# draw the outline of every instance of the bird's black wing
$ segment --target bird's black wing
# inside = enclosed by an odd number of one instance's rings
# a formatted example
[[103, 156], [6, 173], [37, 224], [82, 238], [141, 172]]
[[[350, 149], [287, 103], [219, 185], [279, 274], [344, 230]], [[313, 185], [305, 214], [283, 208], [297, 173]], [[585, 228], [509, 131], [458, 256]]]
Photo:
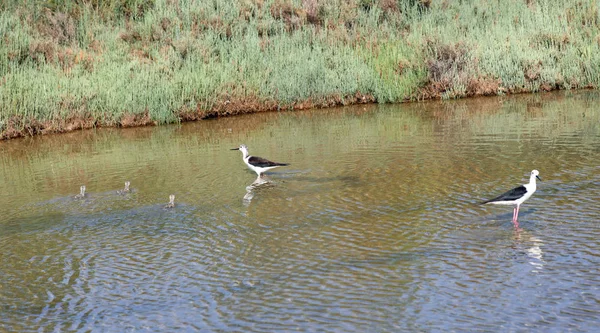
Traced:
[[285, 166], [289, 164], [286, 163], [281, 163], [273, 162], [263, 158], [255, 156], [250, 156], [248, 163], [254, 166], [261, 167], [281, 166]]
[[520, 198], [527, 193], [527, 190], [525, 186], [522, 185], [520, 186], [508, 191], [497, 197], [486, 201], [482, 203], [482, 204], [500, 201], [511, 201], [516, 200]]

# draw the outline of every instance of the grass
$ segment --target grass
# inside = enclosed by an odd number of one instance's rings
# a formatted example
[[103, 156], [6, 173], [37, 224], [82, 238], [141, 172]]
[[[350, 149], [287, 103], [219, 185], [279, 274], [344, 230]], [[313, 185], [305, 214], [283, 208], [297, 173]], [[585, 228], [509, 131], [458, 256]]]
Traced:
[[468, 96], [596, 87], [600, 84], [600, 15], [597, 1], [511, 0], [502, 2], [485, 0], [459, 1], [414, 0], [410, 1], [376, 0], [321, 1], [317, 0], [242, 0], [226, 1], [164, 0], [61, 1], [45, 0], [18, 1], [8, 0], [0, 5], [0, 137], [5, 138], [102, 126], [130, 126], [168, 123], [247, 112], [317, 107], [368, 102], [391, 103], [430, 98], [458, 98]]

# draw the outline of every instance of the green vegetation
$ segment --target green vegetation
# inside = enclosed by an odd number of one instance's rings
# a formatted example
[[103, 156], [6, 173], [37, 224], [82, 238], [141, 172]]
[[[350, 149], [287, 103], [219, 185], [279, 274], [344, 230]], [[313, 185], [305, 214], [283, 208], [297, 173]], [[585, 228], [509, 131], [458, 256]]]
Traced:
[[375, 101], [383, 103], [432, 98], [445, 98], [600, 86], [600, 13], [597, 1], [519, 0], [473, 0], [469, 1], [427, 0], [126, 0], [4, 0], [0, 5], [0, 134], [2, 138], [99, 126], [126, 126], [167, 123], [253, 111], [316, 107]]

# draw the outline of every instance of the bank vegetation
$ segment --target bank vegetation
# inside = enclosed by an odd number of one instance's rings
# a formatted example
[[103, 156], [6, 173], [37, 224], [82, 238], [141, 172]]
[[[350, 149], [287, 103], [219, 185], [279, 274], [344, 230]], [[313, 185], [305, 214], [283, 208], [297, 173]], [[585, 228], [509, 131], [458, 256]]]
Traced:
[[600, 83], [600, 15], [597, 0], [587, 0], [271, 0], [5, 0], [0, 3], [0, 138], [8, 138], [104, 126], [132, 126], [170, 123], [257, 111], [298, 109], [373, 102], [392, 103], [417, 100], [598, 87]]

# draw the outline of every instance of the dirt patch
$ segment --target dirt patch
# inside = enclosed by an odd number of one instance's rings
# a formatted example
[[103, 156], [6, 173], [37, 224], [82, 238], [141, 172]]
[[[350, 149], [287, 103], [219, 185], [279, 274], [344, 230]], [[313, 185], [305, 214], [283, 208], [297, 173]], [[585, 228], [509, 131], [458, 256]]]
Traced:
[[467, 96], [488, 96], [497, 95], [501, 90], [501, 82], [499, 79], [480, 77], [482, 78], [470, 79], [467, 88]]
[[63, 45], [70, 44], [76, 40], [77, 32], [77, 27], [75, 19], [70, 14], [63, 12], [46, 10], [43, 19], [38, 22], [38, 29], [41, 34], [49, 37], [56, 43]]
[[118, 124], [118, 126], [123, 127], [135, 127], [142, 126], [157, 125], [157, 122], [152, 120], [149, 115], [147, 110], [142, 114], [125, 114], [121, 119]]
[[287, 30], [290, 31], [299, 29], [306, 21], [307, 17], [306, 11], [302, 8], [296, 8], [290, 0], [276, 0], [272, 5], [270, 9], [271, 16], [276, 19], [284, 22]]

